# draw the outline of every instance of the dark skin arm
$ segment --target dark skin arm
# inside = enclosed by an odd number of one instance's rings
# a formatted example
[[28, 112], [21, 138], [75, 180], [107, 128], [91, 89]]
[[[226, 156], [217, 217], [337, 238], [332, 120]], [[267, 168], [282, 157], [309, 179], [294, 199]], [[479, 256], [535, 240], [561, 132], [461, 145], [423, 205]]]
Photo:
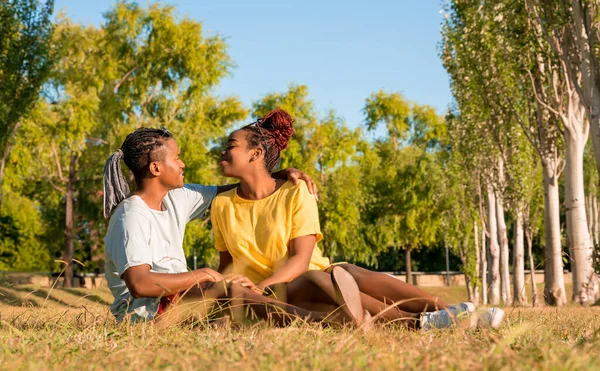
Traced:
[[146, 264], [141, 265], [129, 268], [123, 273], [122, 277], [125, 282], [127, 287], [134, 298], [147, 297], [158, 297], [172, 295], [190, 288], [201, 283], [208, 282], [217, 282], [224, 279], [218, 272], [208, 268], [199, 269], [183, 273], [171, 274], [150, 272], [151, 267]]
[[[289, 255], [289, 259], [282, 265], [269, 277], [260, 282], [255, 285], [249, 278], [239, 274], [234, 274], [225, 276], [225, 281], [235, 283], [252, 289], [261, 293], [267, 287], [277, 283], [290, 282], [304, 273], [308, 271], [309, 265], [316, 242], [316, 235], [308, 235], [296, 238], [290, 241]], [[221, 252], [219, 270], [220, 272], [228, 266], [232, 260], [232, 258], [229, 252]]]
[[308, 271], [313, 251], [316, 244], [316, 235], [307, 235], [290, 240], [289, 257], [284, 264], [277, 268], [271, 276], [256, 284], [258, 288], [263, 289], [269, 286], [277, 283], [290, 282], [304, 273]]
[[[292, 181], [295, 185], [298, 184], [299, 180], [303, 180], [307, 185], [309, 192], [314, 195], [318, 201], [318, 194], [316, 185], [312, 179], [305, 173], [299, 170], [292, 168], [287, 168], [271, 174], [273, 178], [277, 179], [288, 180]], [[217, 192], [218, 194], [232, 189], [238, 187], [239, 184], [230, 184], [228, 185], [217, 186]]]

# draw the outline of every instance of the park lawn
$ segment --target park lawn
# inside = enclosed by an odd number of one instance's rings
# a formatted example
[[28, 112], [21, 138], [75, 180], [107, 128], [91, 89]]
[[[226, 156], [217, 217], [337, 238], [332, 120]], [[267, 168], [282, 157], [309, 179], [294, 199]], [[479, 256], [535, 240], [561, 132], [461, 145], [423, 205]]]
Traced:
[[[364, 368], [455, 369], [600, 369], [600, 307], [583, 308], [575, 306], [563, 308], [506, 308], [507, 317], [499, 330], [470, 330], [463, 328], [427, 332], [409, 331], [397, 325], [377, 325], [367, 333], [349, 328], [334, 329], [298, 322], [287, 328], [278, 328], [260, 323], [237, 329], [230, 326], [209, 324], [186, 325], [164, 328], [156, 324], [117, 325], [108, 312], [111, 296], [107, 290], [59, 290], [37, 289], [31, 286], [2, 286], [0, 290], [0, 369], [62, 369], [149, 368], [172, 369], [328, 369], [335, 370]], [[464, 300], [464, 288], [451, 287], [427, 290], [448, 299]]]

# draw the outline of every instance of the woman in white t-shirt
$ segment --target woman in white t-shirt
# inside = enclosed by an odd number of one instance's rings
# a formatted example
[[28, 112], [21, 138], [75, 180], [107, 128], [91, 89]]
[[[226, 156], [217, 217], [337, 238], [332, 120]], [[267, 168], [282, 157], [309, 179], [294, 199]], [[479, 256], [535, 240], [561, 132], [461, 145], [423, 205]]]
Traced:
[[[182, 297], [185, 301], [229, 298], [251, 307], [259, 317], [268, 318], [278, 323], [287, 323], [294, 315], [319, 321], [325, 318], [329, 313], [309, 311], [265, 297], [242, 285], [220, 283], [224, 278], [217, 272], [208, 268], [188, 270], [183, 249], [183, 240], [186, 224], [204, 213], [217, 193], [233, 188], [233, 185], [220, 187], [184, 184], [184, 165], [176, 142], [169, 131], [165, 129], [140, 128], [127, 136], [121, 148], [108, 158], [104, 171], [104, 216], [110, 219], [105, 238], [105, 272], [108, 285], [115, 299], [111, 307], [111, 313], [120, 321], [128, 317], [132, 320], [153, 319], [164, 312]], [[136, 189], [131, 193], [121, 170], [122, 159], [135, 177]], [[300, 178], [310, 181], [302, 172], [291, 169], [276, 175], [292, 180]], [[185, 308], [208, 308], [203, 305], [199, 307], [186, 304]]]

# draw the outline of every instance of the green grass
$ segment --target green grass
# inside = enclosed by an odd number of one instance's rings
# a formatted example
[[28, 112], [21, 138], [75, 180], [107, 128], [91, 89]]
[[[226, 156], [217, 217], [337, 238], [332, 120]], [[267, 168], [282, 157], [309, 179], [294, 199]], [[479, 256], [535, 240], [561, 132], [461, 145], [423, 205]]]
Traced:
[[[103, 290], [37, 290], [31, 286], [2, 286], [0, 290], [0, 369], [111, 369], [115, 368], [192, 369], [316, 369], [339, 370], [364, 368], [407, 369], [600, 369], [600, 307], [583, 308], [574, 306], [563, 308], [505, 308], [508, 316], [499, 330], [469, 330], [464, 328], [427, 332], [409, 331], [397, 325], [377, 325], [366, 334], [351, 328], [334, 329], [298, 322], [287, 328], [278, 328], [259, 323], [241, 328], [213, 324], [183, 325], [165, 328], [157, 324], [119, 325], [111, 318], [106, 303], [111, 302], [110, 292]], [[427, 289], [451, 301], [464, 300], [464, 287]]]

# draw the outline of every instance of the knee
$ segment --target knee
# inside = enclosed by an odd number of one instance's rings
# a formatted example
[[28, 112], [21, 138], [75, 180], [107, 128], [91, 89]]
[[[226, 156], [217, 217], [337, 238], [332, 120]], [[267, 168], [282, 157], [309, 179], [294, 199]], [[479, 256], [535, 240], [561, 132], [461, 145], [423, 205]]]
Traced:
[[339, 265], [339, 266], [344, 269], [354, 277], [361, 274], [361, 270], [362, 268], [355, 266], [357, 265], [346, 263], [342, 264]]
[[301, 279], [303, 278], [313, 282], [324, 272], [320, 271], [314, 270], [310, 270], [304, 273], [299, 277], [297, 277]]
[[322, 288], [327, 287], [331, 284], [331, 276], [330, 272], [326, 272], [318, 270], [312, 270], [304, 273], [301, 277], [303, 282], [308, 281], [309, 284], [312, 284]]

